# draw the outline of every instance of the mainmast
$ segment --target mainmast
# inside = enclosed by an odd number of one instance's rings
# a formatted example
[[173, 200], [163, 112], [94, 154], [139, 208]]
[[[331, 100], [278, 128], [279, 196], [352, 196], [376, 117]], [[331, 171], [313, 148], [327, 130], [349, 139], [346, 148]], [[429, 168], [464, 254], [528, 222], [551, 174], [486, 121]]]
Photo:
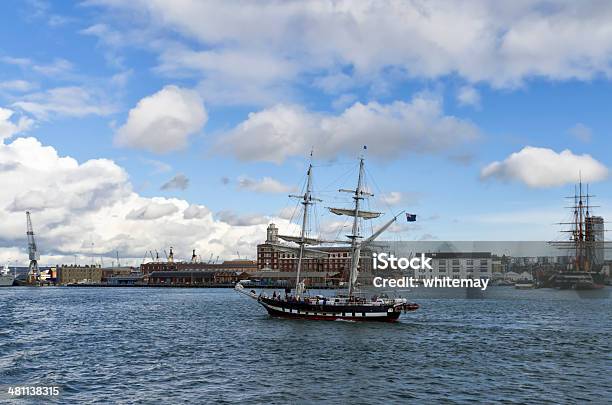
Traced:
[[362, 155], [359, 160], [359, 172], [356, 190], [339, 189], [340, 192], [347, 192], [353, 194], [354, 205], [353, 209], [329, 208], [332, 213], [338, 215], [353, 216], [353, 222], [351, 234], [346, 236], [351, 240], [351, 264], [348, 283], [348, 293], [349, 297], [353, 296], [355, 291], [355, 284], [358, 277], [358, 273], [361, 249], [370, 243], [387, 229], [396, 219], [401, 213], [394, 217], [376, 232], [367, 239], [361, 242], [362, 237], [359, 228], [359, 219], [373, 219], [378, 217], [383, 214], [379, 212], [367, 211], [361, 209], [361, 202], [364, 198], [373, 196], [374, 195], [364, 190], [364, 179], [365, 175], [364, 166], [364, 158]]
[[362, 190], [363, 185], [364, 167], [364, 157], [360, 157], [358, 181], [353, 197], [354, 203], [352, 233], [348, 236], [351, 240], [351, 265], [349, 277], [348, 291], [348, 295], [352, 296], [354, 288], [354, 283], [356, 282], [358, 273], [359, 260], [361, 249], [359, 226], [360, 201], [364, 198], [364, 195], [372, 195]]

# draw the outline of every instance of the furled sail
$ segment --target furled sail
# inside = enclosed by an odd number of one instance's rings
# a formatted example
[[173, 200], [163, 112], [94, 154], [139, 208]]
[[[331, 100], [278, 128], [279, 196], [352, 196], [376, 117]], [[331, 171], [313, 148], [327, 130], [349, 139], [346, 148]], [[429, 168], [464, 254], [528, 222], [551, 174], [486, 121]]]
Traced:
[[[371, 219], [378, 218], [383, 213], [370, 211], [366, 211], [358, 210], [358, 217], [365, 219]], [[355, 212], [353, 209], [333, 208], [329, 208], [330, 212], [337, 215], [355, 216]]]
[[[298, 243], [302, 243], [302, 239], [300, 236], [278, 235], [279, 238], [285, 241], [290, 242]], [[303, 243], [307, 245], [315, 245], [320, 244], [325, 242], [318, 239], [314, 238], [303, 237]]]
[[[324, 251], [314, 249], [304, 248], [302, 251], [303, 257], [308, 258], [325, 258], [329, 256], [329, 253]], [[300, 252], [300, 248], [295, 246], [290, 246], [279, 244], [273, 244], [275, 250], [281, 252], [285, 253], [294, 254], [298, 257]]]

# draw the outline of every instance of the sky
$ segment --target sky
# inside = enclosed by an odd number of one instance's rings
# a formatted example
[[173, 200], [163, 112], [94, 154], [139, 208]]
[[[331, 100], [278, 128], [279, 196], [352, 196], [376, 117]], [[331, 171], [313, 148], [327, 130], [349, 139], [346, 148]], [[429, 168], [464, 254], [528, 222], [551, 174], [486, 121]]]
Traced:
[[323, 201], [312, 216], [311, 233], [336, 236], [346, 231], [346, 223], [326, 214], [325, 206], [349, 203], [336, 189], [355, 187], [359, 155], [365, 156], [371, 205], [387, 213], [382, 220], [403, 210], [417, 214], [417, 223], [396, 223], [381, 239], [392, 240], [559, 240], [559, 223], [569, 218], [564, 197], [572, 194], [579, 177], [591, 185], [595, 214], [612, 217], [612, 192], [610, 186], [612, 104], [612, 3], [596, 1], [277, 1], [99, 0], [59, 2], [9, 0], [0, 3], [0, 237], [0, 262], [26, 264], [25, 211], [30, 210], [44, 264], [112, 260], [118, 251], [124, 262], [140, 263], [148, 252], [173, 247], [179, 258], [189, 258], [194, 248], [201, 257], [252, 258], [269, 222], [277, 223], [283, 232], [295, 232], [295, 203], [287, 194], [299, 192], [312, 151], [315, 191]]

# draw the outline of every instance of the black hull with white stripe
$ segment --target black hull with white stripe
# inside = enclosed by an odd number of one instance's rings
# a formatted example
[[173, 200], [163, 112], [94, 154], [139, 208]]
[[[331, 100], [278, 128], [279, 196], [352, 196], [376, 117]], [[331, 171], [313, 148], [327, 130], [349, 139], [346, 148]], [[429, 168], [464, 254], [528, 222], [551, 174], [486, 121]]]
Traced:
[[319, 298], [308, 298], [303, 300], [283, 299], [279, 297], [268, 297], [264, 295], [257, 295], [253, 290], [247, 291], [238, 283], [236, 290], [258, 301], [267, 311], [271, 316], [284, 318], [318, 320], [338, 320], [394, 322], [398, 320], [402, 312], [413, 311], [419, 308], [417, 304], [409, 303], [404, 299], [390, 299], [371, 301], [364, 300], [358, 301], [347, 301], [346, 299], [330, 298], [323, 299]]
[[404, 309], [402, 304], [395, 306], [393, 304], [369, 305], [361, 305], [357, 304], [349, 305], [335, 305], [313, 304], [302, 302], [295, 302], [278, 300], [269, 298], [259, 297], [258, 301], [268, 312], [271, 316], [287, 318], [321, 320], [340, 320], [367, 321], [379, 321], [394, 322], [398, 320], [401, 314]]

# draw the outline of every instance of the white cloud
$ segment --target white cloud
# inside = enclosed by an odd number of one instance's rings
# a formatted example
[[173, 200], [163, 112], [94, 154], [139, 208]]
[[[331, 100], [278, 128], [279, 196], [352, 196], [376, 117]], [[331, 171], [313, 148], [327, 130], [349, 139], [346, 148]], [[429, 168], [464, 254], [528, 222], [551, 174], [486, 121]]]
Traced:
[[458, 90], [457, 95], [457, 99], [459, 104], [463, 106], [470, 106], [478, 108], [480, 107], [480, 95], [478, 91], [474, 87], [470, 86], [463, 86]]
[[181, 149], [187, 145], [189, 137], [200, 131], [207, 121], [207, 114], [199, 95], [194, 91], [169, 85], [152, 95], [141, 99], [136, 106], [130, 110], [127, 121], [124, 125], [117, 130], [115, 137], [115, 143], [120, 146], [145, 149], [157, 153], [164, 153]]
[[379, 196], [380, 200], [385, 204], [393, 206], [401, 203], [404, 197], [402, 193], [397, 191], [393, 191]]
[[270, 218], [265, 216], [254, 214], [240, 215], [232, 211], [225, 210], [217, 213], [217, 218], [221, 221], [225, 222], [232, 226], [249, 226], [267, 224], [272, 221]]
[[332, 107], [337, 110], [340, 110], [345, 108], [353, 103], [357, 100], [357, 96], [353, 94], [343, 94], [338, 97], [332, 102]]
[[298, 215], [299, 215], [299, 211], [298, 207], [294, 206], [287, 206], [283, 208], [277, 213], [277, 217], [288, 220], [292, 220], [294, 218]]
[[144, 163], [149, 165], [153, 167], [153, 173], [156, 174], [164, 173], [168, 172], [172, 170], [172, 166], [164, 162], [158, 160], [152, 159], [146, 159], [142, 158], [141, 161]]
[[593, 182], [605, 179], [608, 174], [608, 168], [588, 154], [576, 155], [567, 149], [559, 153], [551, 149], [526, 146], [520, 151], [512, 154], [504, 160], [491, 163], [481, 170], [481, 179], [494, 178], [505, 181], [516, 180], [534, 188], [560, 186], [565, 184], [578, 182], [581, 175], [583, 182]]
[[206, 102], [229, 105], [238, 104], [269, 104], [273, 101], [286, 99], [288, 91], [286, 84], [290, 79], [294, 78], [298, 69], [292, 62], [262, 50], [237, 50], [229, 49], [217, 51], [213, 50], [195, 51], [169, 45], [165, 45], [160, 57], [160, 64], [155, 71], [171, 76], [195, 75], [201, 78], [197, 88]]
[[260, 193], [286, 193], [292, 190], [292, 187], [286, 185], [282, 183], [277, 180], [270, 177], [265, 177], [260, 180], [256, 180], [245, 177], [241, 177], [238, 179], [237, 186], [238, 188], [255, 192]]
[[427, 94], [418, 94], [410, 102], [396, 101], [390, 104], [382, 104], [375, 102], [364, 104], [357, 102], [338, 115], [333, 115], [311, 112], [297, 105], [279, 105], [254, 113], [249, 114], [248, 118], [223, 136], [219, 142], [219, 148], [234, 155], [241, 160], [255, 160], [281, 163], [286, 158], [292, 156], [306, 155], [313, 146], [317, 157], [329, 158], [341, 154], [356, 154], [364, 145], [368, 145], [368, 153], [380, 158], [398, 158], [408, 152], [419, 153], [430, 153], [444, 150], [452, 146], [476, 139], [479, 134], [478, 129], [468, 121], [443, 114], [441, 99]]
[[192, 204], [187, 207], [183, 213], [183, 218], [187, 220], [192, 219], [202, 219], [206, 217], [211, 214], [210, 210], [202, 205]]
[[37, 87], [35, 84], [24, 80], [12, 80], [8, 81], [0, 82], [0, 90], [5, 90], [19, 92], [24, 92], [29, 91]]
[[54, 88], [46, 91], [29, 94], [21, 97], [20, 101], [13, 103], [13, 106], [25, 111], [33, 115], [39, 119], [48, 119], [53, 115], [79, 117], [83, 117], [89, 115], [97, 115], [104, 116], [115, 112], [116, 107], [107, 101], [104, 96], [95, 90], [76, 86]]
[[134, 210], [127, 214], [126, 219], [139, 220], [152, 220], [161, 218], [175, 213], [179, 211], [179, 209], [175, 204], [171, 203], [158, 203], [153, 200], [146, 205]]
[[32, 70], [47, 76], [56, 76], [64, 74], [74, 69], [72, 63], [65, 59], [57, 58], [52, 63], [46, 64], [38, 64], [32, 65]]
[[[588, 80], [600, 76], [610, 77], [612, 73], [612, 31], [607, 28], [612, 17], [612, 4], [598, 1], [549, 3], [539, 0], [512, 2], [469, 1], [460, 2], [359, 1], [337, 1], [317, 0], [298, 2], [279, 2], [272, 0], [248, 3], [219, 0], [202, 2], [185, 1], [178, 7], [174, 3], [161, 0], [137, 0], [133, 1], [99, 0], [94, 3], [116, 9], [129, 9], [128, 13], [113, 14], [130, 18], [131, 26], [142, 21], [141, 31], [157, 39], [148, 46], [159, 54], [161, 70], [168, 72], [199, 71], [205, 87], [227, 102], [269, 102], [264, 90], [271, 90], [270, 72], [264, 68], [270, 60], [281, 82], [303, 83], [304, 79], [329, 92], [345, 91], [352, 86], [381, 84], [381, 76], [393, 78], [414, 77], [428, 79], [456, 75], [471, 83], [485, 82], [497, 87], [520, 86], [526, 79], [537, 77], [553, 80]], [[231, 82], [237, 76], [233, 73], [225, 74], [224, 70], [240, 70], [251, 79]], [[168, 42], [177, 41], [181, 36], [185, 45], [168, 47]], [[220, 90], [231, 86], [231, 97], [224, 97]], [[244, 88], [245, 99], [233, 98]], [[138, 45], [147, 44], [139, 38]]]
[[568, 132], [577, 139], [583, 142], [590, 142], [592, 137], [592, 132], [590, 128], [585, 125], [581, 123], [578, 123], [571, 128], [570, 128]]
[[33, 72], [47, 76], [51, 76], [56, 78], [59, 76], [63, 76], [70, 72], [73, 68], [72, 63], [65, 59], [59, 58], [54, 59], [53, 62], [47, 63], [38, 63], [28, 58], [22, 58], [6, 56], [1, 58], [0, 59], [3, 63], [14, 65], [24, 69], [31, 69]]
[[173, 190], [171, 189], [185, 190], [188, 188], [189, 184], [189, 179], [183, 174], [178, 174], [161, 186], [161, 190]]
[[[93, 254], [106, 256], [105, 263], [110, 262], [118, 249], [121, 257], [142, 260], [144, 252], [174, 245], [178, 256], [187, 257], [194, 248], [200, 252], [230, 258], [239, 250], [244, 254], [254, 254], [256, 244], [264, 239], [268, 217], [250, 218], [243, 226], [235, 227], [224, 221], [213, 217], [205, 206], [192, 204], [182, 199], [157, 197], [151, 198], [144, 197], [135, 192], [125, 170], [112, 161], [105, 159], [89, 160], [81, 163], [70, 157], [61, 157], [53, 147], [43, 146], [35, 138], [18, 138], [8, 144], [0, 144], [0, 184], [4, 185], [0, 197], [0, 256], [19, 260], [21, 264], [27, 263], [27, 247], [25, 243], [25, 210], [31, 210], [35, 231], [42, 253], [42, 264], [54, 264], [75, 254], [81, 257], [90, 255], [93, 241]], [[287, 227], [287, 221], [277, 218], [268, 218], [282, 228]], [[240, 222], [236, 213], [230, 220]]]
[[11, 121], [11, 117], [13, 116], [14, 112], [12, 110], [0, 107], [0, 143], [5, 139], [9, 138], [16, 134], [26, 131], [31, 128], [33, 124], [32, 120], [28, 118], [23, 116], [18, 119], [17, 122]]

